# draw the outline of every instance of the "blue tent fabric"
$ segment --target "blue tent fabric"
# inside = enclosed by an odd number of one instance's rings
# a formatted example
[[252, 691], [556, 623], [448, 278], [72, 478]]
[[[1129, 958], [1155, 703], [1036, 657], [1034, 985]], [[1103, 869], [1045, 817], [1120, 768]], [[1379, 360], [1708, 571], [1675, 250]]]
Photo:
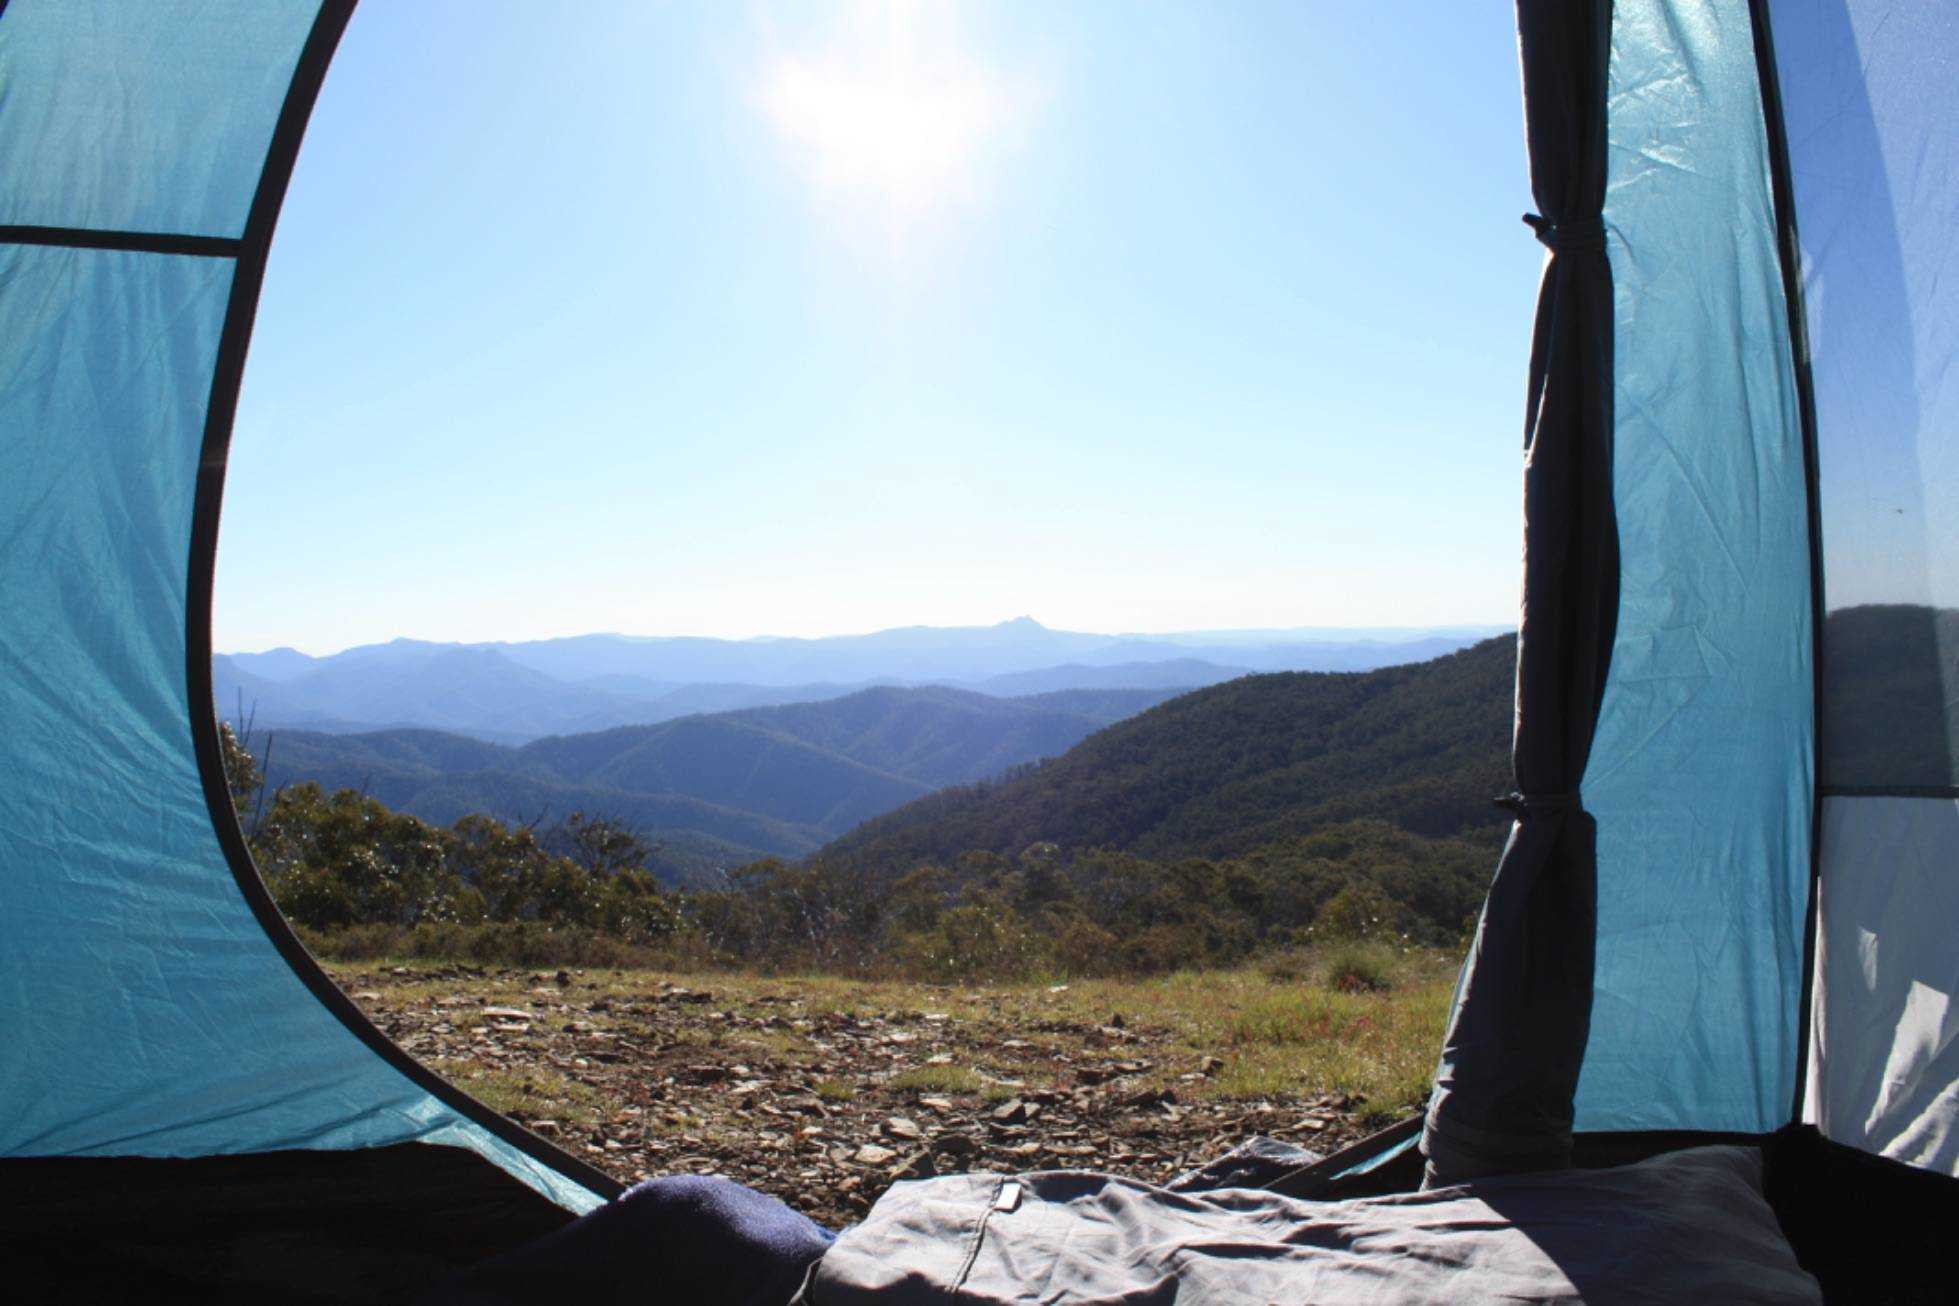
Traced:
[[193, 541], [200, 466], [221, 453], [231, 413], [212, 404], [230, 340], [242, 347], [252, 305], [237, 294], [246, 264], [239, 256], [86, 246], [135, 234], [243, 239], [301, 56], [347, 8], [314, 3], [148, 4], [13, 1], [0, 14], [0, 316], [0, 587], [9, 608], [0, 639], [0, 1004], [9, 1014], [0, 1057], [0, 1156], [190, 1156], [297, 1148], [354, 1148], [417, 1140], [472, 1149], [570, 1210], [590, 1210], [602, 1197], [509, 1129], [499, 1134], [458, 1093], [439, 1093], [320, 1000], [247, 899], [240, 869], [221, 843], [193, 723], [211, 704], [192, 684]]
[[88, 0], [10, 0], [0, 34], [0, 178], [0, 224], [239, 237], [243, 228], [279, 111], [320, 5], [315, 1], [211, 0], [207, 3], [105, 3]]
[[1621, 532], [1621, 605], [1611, 667], [1583, 795], [1598, 824], [1598, 925], [1593, 1019], [1577, 1096], [1579, 1130], [1770, 1131], [1787, 1121], [1797, 1058], [1815, 770], [1807, 476], [1750, 13], [1744, 0], [1615, 0], [1608, 103], [1610, 150], [1605, 215], [1616, 297], [1615, 486]]

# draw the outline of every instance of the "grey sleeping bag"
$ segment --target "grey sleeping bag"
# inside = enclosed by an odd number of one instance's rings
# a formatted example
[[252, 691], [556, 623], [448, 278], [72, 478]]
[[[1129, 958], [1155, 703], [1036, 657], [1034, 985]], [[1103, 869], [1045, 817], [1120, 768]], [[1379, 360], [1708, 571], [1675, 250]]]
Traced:
[[1073, 1171], [948, 1177], [897, 1184], [814, 1265], [797, 1300], [805, 1306], [930, 1303], [1228, 1303], [1624, 1302], [1817, 1303], [1823, 1299], [1814, 1280], [1800, 1269], [1761, 1191], [1761, 1154], [1752, 1148], [1713, 1147], [1677, 1152], [1621, 1168], [1516, 1176], [1427, 1192], [1339, 1202], [1310, 1202], [1243, 1187], [1183, 1193], [1113, 1176]]

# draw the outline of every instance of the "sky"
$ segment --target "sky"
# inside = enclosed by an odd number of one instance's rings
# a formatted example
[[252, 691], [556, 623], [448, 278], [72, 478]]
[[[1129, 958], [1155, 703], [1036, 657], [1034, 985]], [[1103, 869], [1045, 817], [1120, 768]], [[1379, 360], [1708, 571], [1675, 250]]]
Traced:
[[216, 647], [329, 650], [393, 638], [524, 640], [579, 633], [816, 636], [915, 624], [976, 626], [1028, 614], [1053, 627], [1107, 632], [1504, 623], [1514, 619], [1519, 576], [1521, 420], [1530, 320], [1543, 253], [1517, 218], [1529, 207], [1513, 24], [1506, 6], [1409, 0], [1188, 3], [513, 3], [365, 0], [354, 15], [313, 115], [273, 246], [232, 444], [215, 595]]

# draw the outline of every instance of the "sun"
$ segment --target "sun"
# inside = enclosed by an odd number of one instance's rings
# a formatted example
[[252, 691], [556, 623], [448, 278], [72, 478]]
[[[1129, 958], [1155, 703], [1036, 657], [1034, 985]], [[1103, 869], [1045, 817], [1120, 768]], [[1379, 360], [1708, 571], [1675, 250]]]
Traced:
[[772, 60], [765, 75], [764, 103], [769, 117], [822, 193], [832, 200], [870, 202], [895, 221], [909, 221], [936, 207], [978, 195], [980, 155], [998, 139], [1012, 115], [1015, 99], [1008, 87], [944, 40], [926, 40], [915, 21], [917, 6], [894, 0], [857, 10], [832, 49], [813, 55], [785, 55]]

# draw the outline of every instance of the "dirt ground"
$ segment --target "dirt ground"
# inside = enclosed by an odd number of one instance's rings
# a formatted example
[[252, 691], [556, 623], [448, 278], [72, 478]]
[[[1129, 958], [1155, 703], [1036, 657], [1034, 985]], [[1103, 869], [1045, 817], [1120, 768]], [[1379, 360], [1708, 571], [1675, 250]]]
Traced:
[[[1260, 1133], [1326, 1153], [1357, 1139], [1410, 1105], [1355, 1090], [1367, 1073], [1311, 1057], [1352, 1048], [1312, 1048], [1313, 1039], [1347, 1040], [1392, 1023], [1367, 1010], [1328, 1026], [1327, 1000], [1285, 1004], [1257, 977], [1178, 984], [1110, 983], [973, 988], [818, 979], [484, 968], [457, 964], [333, 965], [334, 977], [395, 1041], [479, 1098], [626, 1182], [660, 1174], [715, 1173], [773, 1194], [832, 1228], [856, 1221], [893, 1181], [935, 1173], [1090, 1168], [1160, 1182]], [[1420, 1010], [1440, 1005], [1424, 991], [1413, 999]]]

